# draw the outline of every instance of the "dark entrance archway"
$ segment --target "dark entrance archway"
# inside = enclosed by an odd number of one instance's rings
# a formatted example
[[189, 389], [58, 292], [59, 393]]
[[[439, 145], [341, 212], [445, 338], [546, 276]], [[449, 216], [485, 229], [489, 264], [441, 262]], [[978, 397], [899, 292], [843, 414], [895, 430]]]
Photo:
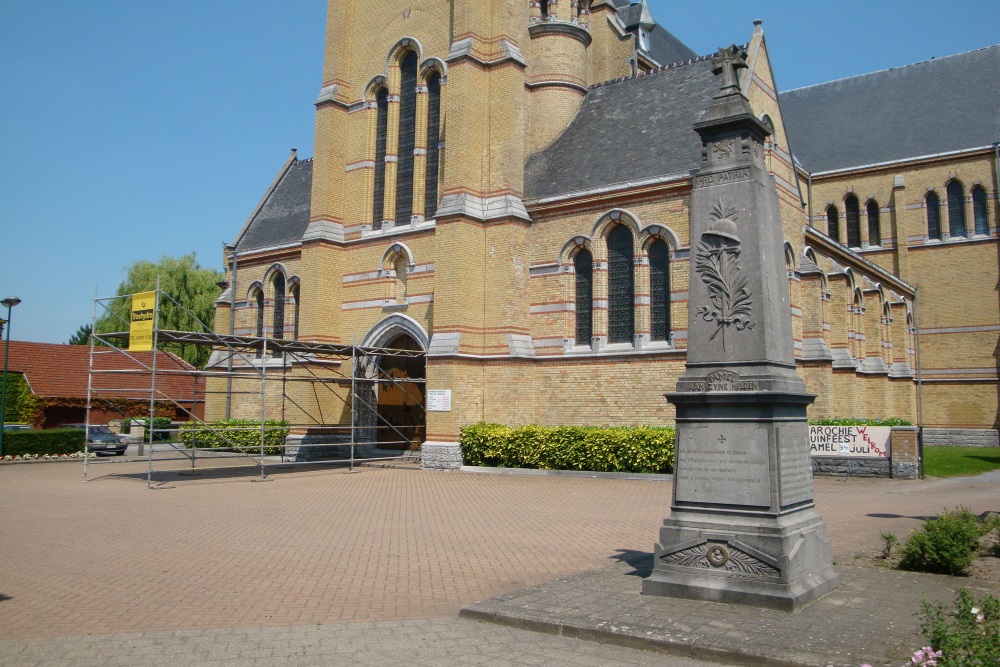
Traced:
[[[425, 439], [426, 423], [424, 407], [425, 396], [426, 361], [423, 355], [408, 357], [384, 356], [378, 361], [385, 378], [376, 383], [378, 438], [381, 448], [417, 450]], [[422, 351], [420, 344], [406, 333], [399, 333], [384, 346], [393, 349]], [[406, 380], [421, 380], [421, 382], [410, 382]]]

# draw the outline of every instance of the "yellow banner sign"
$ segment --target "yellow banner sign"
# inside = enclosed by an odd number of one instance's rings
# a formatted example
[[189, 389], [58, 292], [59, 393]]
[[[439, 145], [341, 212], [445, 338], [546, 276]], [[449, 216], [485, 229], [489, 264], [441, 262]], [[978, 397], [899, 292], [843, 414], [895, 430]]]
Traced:
[[129, 346], [129, 351], [151, 351], [153, 347], [154, 310], [156, 301], [156, 292], [145, 292], [132, 295], [132, 299]]

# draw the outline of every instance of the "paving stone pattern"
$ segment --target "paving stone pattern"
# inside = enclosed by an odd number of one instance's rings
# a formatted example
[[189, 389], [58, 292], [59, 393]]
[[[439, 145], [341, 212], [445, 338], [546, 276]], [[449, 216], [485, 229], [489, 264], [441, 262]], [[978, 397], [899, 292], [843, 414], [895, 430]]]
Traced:
[[175, 666], [304, 667], [339, 665], [382, 667], [389, 665], [409, 665], [435, 667], [471, 665], [511, 666], [543, 665], [551, 667], [618, 665], [684, 667], [720, 667], [715, 663], [661, 655], [648, 651], [601, 644], [462, 619], [443, 619], [269, 628], [192, 630], [90, 636], [71, 638], [0, 641], [0, 664], [93, 667]]
[[[0, 640], [87, 641], [113, 633], [167, 633], [184, 630], [238, 632], [248, 628], [284, 628], [347, 623], [454, 619], [464, 605], [650, 554], [660, 521], [669, 512], [669, 481], [451, 473], [364, 467], [357, 472], [318, 467], [273, 470], [270, 482], [254, 483], [251, 477], [206, 470], [196, 477], [157, 472], [157, 490], [146, 490], [144, 462], [91, 466], [91, 482], [83, 483], [79, 462], [0, 465]], [[818, 508], [827, 524], [835, 555], [877, 546], [879, 530], [891, 529], [902, 537], [924, 517], [963, 503], [976, 512], [999, 509], [997, 480], [893, 481], [825, 478], [816, 481]], [[0, 664], [22, 664], [6, 660], [10, 642], [0, 643]]]
[[631, 648], [642, 648], [732, 664], [784, 666], [830, 665], [856, 667], [864, 661], [874, 664], [902, 664], [922, 642], [918, 617], [922, 599], [950, 605], [959, 586], [968, 587], [978, 599], [990, 592], [988, 582], [924, 574], [845, 567], [837, 568], [843, 579], [842, 586], [796, 613], [736, 605], [640, 595], [640, 581], [650, 572], [647, 558], [633, 567], [621, 563], [467, 606], [462, 611], [463, 617], [501, 623], [516, 627], [595, 641], [612, 642]]

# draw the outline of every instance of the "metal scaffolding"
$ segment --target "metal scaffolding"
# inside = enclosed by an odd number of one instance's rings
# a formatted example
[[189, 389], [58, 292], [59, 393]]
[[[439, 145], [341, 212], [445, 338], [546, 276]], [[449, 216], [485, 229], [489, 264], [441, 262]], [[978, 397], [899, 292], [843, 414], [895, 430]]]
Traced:
[[[153, 488], [154, 444], [169, 446], [168, 455], [154, 460], [189, 460], [193, 470], [199, 458], [242, 457], [259, 467], [259, 480], [267, 480], [267, 465], [314, 465], [318, 463], [346, 463], [352, 471], [358, 462], [397, 460], [414, 455], [405, 449], [421, 436], [422, 427], [395, 425], [378, 412], [378, 387], [393, 387], [419, 410], [419, 422], [425, 424], [425, 405], [418, 387], [427, 381], [421, 377], [395, 377], [386, 366], [391, 360], [421, 358], [424, 351], [218, 334], [157, 286], [154, 308], [152, 349], [147, 361], [129, 350], [129, 322], [122, 317], [122, 302], [131, 303], [132, 294], [95, 299], [88, 376], [86, 433], [90, 433], [92, 407], [115, 407], [115, 398], [148, 398], [148, 419], [139, 455], [147, 448], [147, 488]], [[259, 397], [259, 416], [253, 426], [219, 426], [198, 417], [190, 400], [171, 394], [166, 377], [191, 377], [202, 398], [225, 394], [227, 417], [233, 396]], [[158, 361], [163, 347], [173, 344], [208, 346], [213, 350], [212, 360], [205, 369], [182, 370], [175, 362], [170, 369]], [[180, 438], [188, 427], [155, 428], [157, 404], [180, 410], [203, 435], [207, 433], [223, 446], [195, 447], [196, 438]], [[186, 314], [202, 331], [181, 331], [160, 329], [160, 310], [165, 299]], [[312, 408], [288, 392], [290, 387], [306, 382], [314, 399]], [[350, 420], [328, 420], [322, 404], [344, 405]], [[260, 432], [256, 445], [251, 447], [237, 435], [242, 431]], [[83, 478], [87, 480], [88, 466], [101, 462], [90, 458], [89, 442], [85, 450]], [[102, 363], [101, 355], [121, 355], [131, 363]], [[109, 321], [124, 326], [116, 332], [97, 332], [99, 321], [106, 327]], [[225, 389], [210, 389], [212, 379], [225, 379]], [[275, 446], [273, 432], [293, 434]], [[302, 418], [292, 422], [287, 416], [291, 412]], [[275, 400], [275, 386], [280, 386], [279, 402]], [[130, 376], [129, 380], [116, 382], [116, 377]], [[402, 448], [400, 454], [388, 449]], [[135, 416], [122, 414], [124, 420]]]

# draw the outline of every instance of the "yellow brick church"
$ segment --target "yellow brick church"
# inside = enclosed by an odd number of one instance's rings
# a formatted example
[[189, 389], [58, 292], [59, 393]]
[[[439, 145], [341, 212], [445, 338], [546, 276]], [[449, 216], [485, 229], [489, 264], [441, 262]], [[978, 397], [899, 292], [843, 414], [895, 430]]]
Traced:
[[[380, 417], [408, 429], [428, 468], [460, 464], [459, 429], [474, 422], [601, 425], [671, 424], [674, 411], [664, 398], [684, 371], [688, 320], [689, 230], [692, 183], [704, 151], [742, 150], [741, 145], [704, 145], [693, 127], [720, 87], [709, 54], [694, 53], [652, 17], [645, 3], [626, 0], [387, 0], [375, 3], [329, 0], [324, 71], [316, 106], [314, 158], [289, 157], [225, 255], [230, 285], [217, 302], [216, 330], [228, 334], [233, 304], [236, 335], [419, 351], [393, 366], [394, 378], [421, 380], [402, 393], [371, 390]], [[781, 204], [788, 297], [798, 371], [816, 398], [809, 417], [900, 417], [925, 424], [925, 441], [998, 443], [998, 171], [1000, 46], [792, 91], [776, 90], [763, 27], [757, 22], [745, 34], [719, 37], [746, 45], [740, 88], [770, 132], [764, 156]], [[351, 423], [351, 401], [326, 398], [307, 383], [289, 383], [268, 396], [267, 412], [291, 421], [293, 434], [306, 438], [315, 425]], [[266, 354], [251, 362], [290, 374], [317, 373], [308, 359]], [[234, 395], [231, 416], [257, 418], [262, 406]], [[206, 418], [225, 417], [222, 394], [211, 395]], [[424, 413], [428, 392], [450, 400]]]

